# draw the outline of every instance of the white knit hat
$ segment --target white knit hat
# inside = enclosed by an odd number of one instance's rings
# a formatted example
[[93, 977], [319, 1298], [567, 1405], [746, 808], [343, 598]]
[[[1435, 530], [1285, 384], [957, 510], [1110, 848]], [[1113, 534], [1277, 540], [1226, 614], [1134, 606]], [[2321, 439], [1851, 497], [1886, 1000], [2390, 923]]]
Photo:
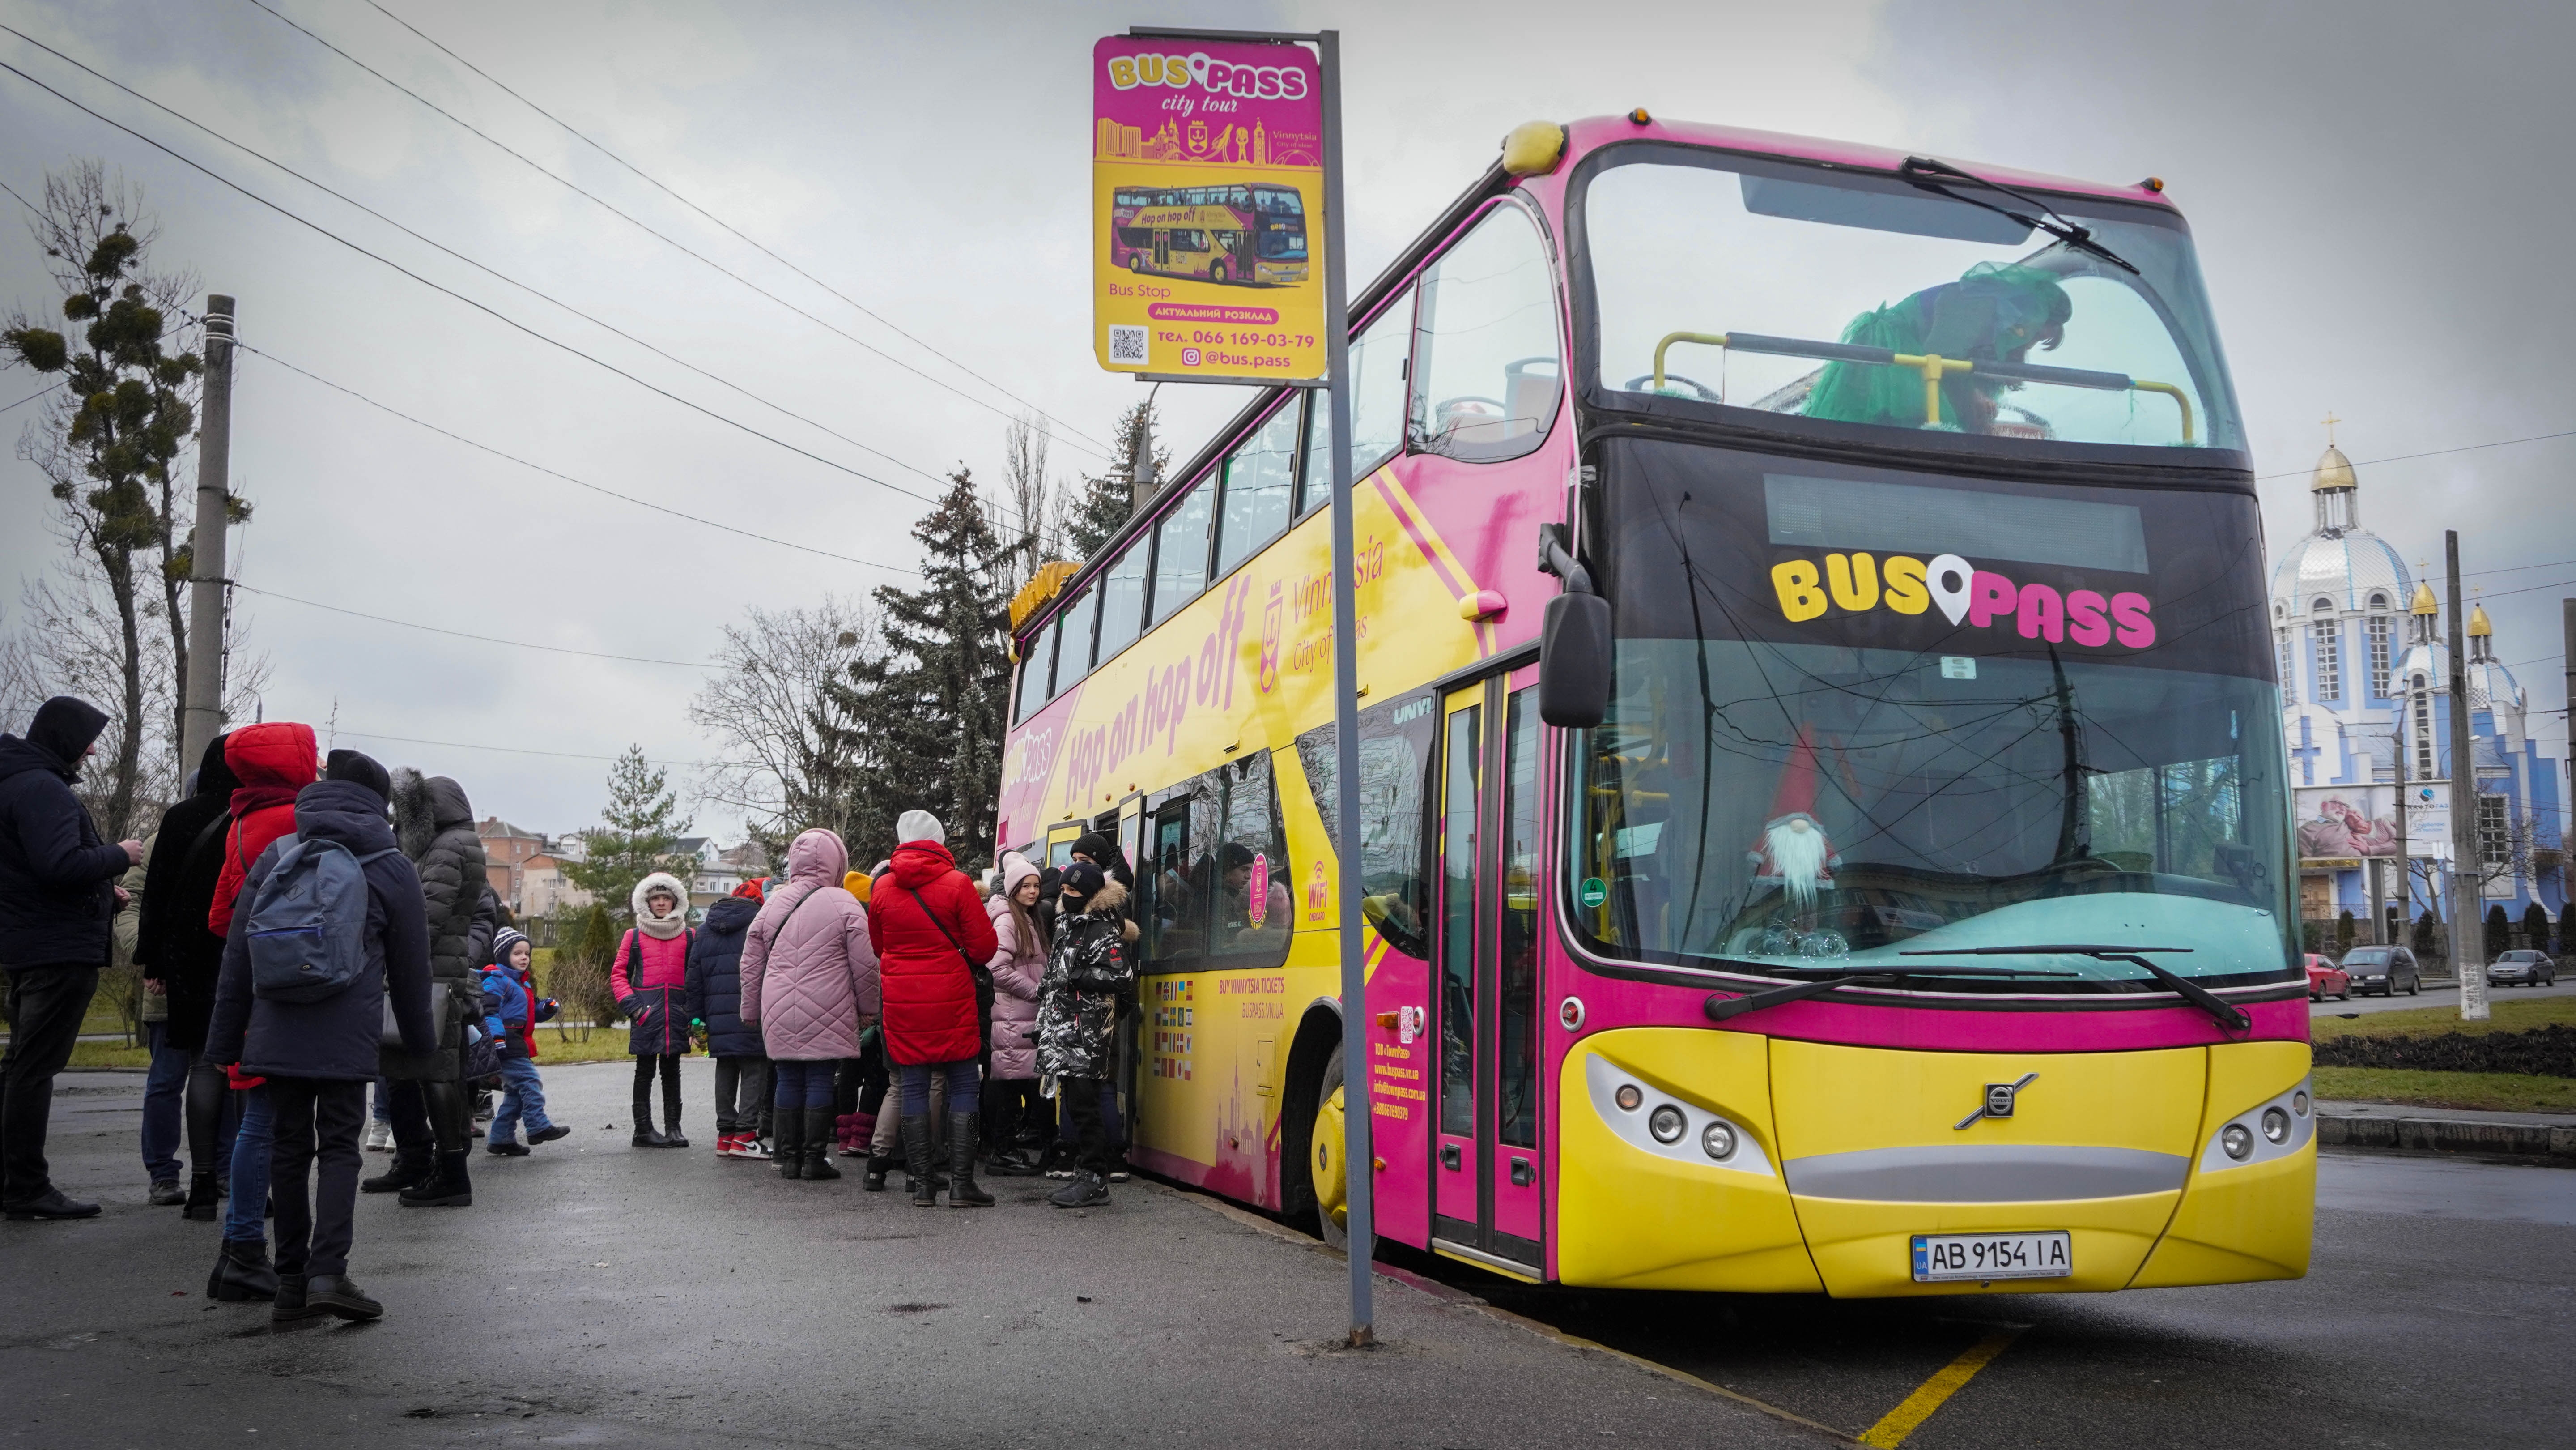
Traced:
[[898, 845], [921, 841], [945, 844], [945, 830], [938, 818], [926, 810], [913, 809], [902, 813], [898, 820]]

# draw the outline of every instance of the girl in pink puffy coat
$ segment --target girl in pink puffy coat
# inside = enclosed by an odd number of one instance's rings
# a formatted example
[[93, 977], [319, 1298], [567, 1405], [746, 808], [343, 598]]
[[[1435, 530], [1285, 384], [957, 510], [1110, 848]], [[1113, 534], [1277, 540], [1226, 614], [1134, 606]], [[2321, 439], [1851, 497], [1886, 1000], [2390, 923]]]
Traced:
[[1018, 1155], [1017, 1142], [1024, 1102], [1033, 1097], [1038, 1076], [1035, 1032], [1040, 991], [1049, 949], [1043, 921], [1035, 910], [1042, 873], [1022, 856], [1010, 852], [1001, 859], [997, 892], [986, 903], [999, 947], [988, 964], [994, 983], [990, 1066], [984, 1106], [990, 1122], [990, 1170], [997, 1176], [1032, 1176], [1040, 1170]]
[[842, 1176], [828, 1158], [833, 1144], [833, 1076], [839, 1060], [858, 1057], [861, 1030], [880, 1010], [879, 960], [871, 942], [866, 908], [841, 884], [848, 865], [847, 849], [835, 832], [818, 828], [800, 834], [789, 848], [787, 882], [773, 885], [748, 931], [740, 963], [740, 1015], [744, 1025], [758, 1029], [773, 1067], [777, 1159], [782, 1178], [823, 1180]]

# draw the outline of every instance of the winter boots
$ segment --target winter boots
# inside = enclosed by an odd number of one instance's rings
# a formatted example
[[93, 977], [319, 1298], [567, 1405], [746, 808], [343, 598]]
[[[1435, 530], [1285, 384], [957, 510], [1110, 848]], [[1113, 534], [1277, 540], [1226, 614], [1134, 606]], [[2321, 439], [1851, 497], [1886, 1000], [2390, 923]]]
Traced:
[[634, 1130], [630, 1145], [637, 1148], [664, 1148], [673, 1146], [665, 1135], [654, 1128], [649, 1092], [639, 1090], [633, 1104]]
[[804, 1176], [804, 1115], [800, 1110], [782, 1109], [775, 1116], [776, 1137], [773, 1155], [782, 1179], [797, 1180]]
[[211, 1222], [220, 1218], [219, 1197], [216, 1175], [209, 1171], [193, 1172], [182, 1215], [189, 1220]]
[[681, 1131], [682, 1111], [681, 1085], [676, 1077], [665, 1079], [663, 1092], [665, 1129], [662, 1146], [677, 1149], [685, 1149], [691, 1145]]
[[996, 1200], [975, 1182], [974, 1176], [980, 1114], [968, 1112], [951, 1112], [947, 1118], [950, 1161], [949, 1203], [952, 1208], [993, 1206]]
[[260, 1240], [236, 1241], [227, 1239], [223, 1242], [217, 1263], [208, 1280], [206, 1294], [209, 1299], [228, 1302], [240, 1302], [253, 1300], [272, 1301], [278, 1293], [279, 1277], [268, 1259], [265, 1242]]
[[829, 1105], [804, 1109], [800, 1115], [803, 1143], [803, 1177], [808, 1181], [836, 1180], [843, 1176], [831, 1161], [835, 1144], [831, 1133], [834, 1115]]
[[869, 1156], [878, 1114], [861, 1112], [842, 1116], [835, 1120], [838, 1130], [838, 1155], [845, 1157]]
[[908, 1190], [913, 1207], [931, 1207], [937, 1204], [937, 1190], [932, 1175], [930, 1122], [927, 1116], [906, 1115], [900, 1119], [900, 1134], [904, 1150]]
[[424, 1206], [467, 1207], [473, 1203], [472, 1190], [467, 1167], [469, 1153], [465, 1150], [443, 1150], [437, 1152], [433, 1169], [427, 1180], [400, 1193], [398, 1201], [405, 1207]]
[[409, 1191], [428, 1181], [434, 1168], [430, 1156], [412, 1149], [398, 1148], [395, 1157], [384, 1174], [363, 1180], [360, 1185], [361, 1191], [372, 1194]]

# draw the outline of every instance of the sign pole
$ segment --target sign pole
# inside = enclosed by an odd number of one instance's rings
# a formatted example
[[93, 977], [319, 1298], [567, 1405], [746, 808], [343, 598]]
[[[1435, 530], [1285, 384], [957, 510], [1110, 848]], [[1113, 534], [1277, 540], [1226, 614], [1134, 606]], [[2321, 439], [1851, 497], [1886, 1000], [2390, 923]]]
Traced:
[[1351, 1307], [1350, 1343], [1356, 1347], [1373, 1342], [1374, 1170], [1366, 1046], [1368, 1016], [1362, 943], [1357, 631], [1355, 612], [1355, 542], [1344, 211], [1342, 114], [1337, 30], [1317, 33], [1321, 68], [1326, 314], [1332, 481], [1332, 583], [1335, 632], [1334, 681], [1337, 740], [1338, 927], [1343, 1022], [1346, 1221]]

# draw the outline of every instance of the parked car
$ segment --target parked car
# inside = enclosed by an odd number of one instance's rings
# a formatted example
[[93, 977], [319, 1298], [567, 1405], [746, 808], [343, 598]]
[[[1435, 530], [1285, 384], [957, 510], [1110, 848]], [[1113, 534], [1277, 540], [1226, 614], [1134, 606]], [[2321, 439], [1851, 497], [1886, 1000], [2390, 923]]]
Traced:
[[2340, 1000], [2349, 1000], [2352, 994], [2352, 985], [2350, 975], [2329, 957], [2312, 953], [2305, 956], [2311, 1002], [2324, 1000], [2328, 995]]
[[2342, 966], [2353, 989], [2365, 995], [2391, 996], [2400, 991], [2416, 996], [2421, 990], [2420, 969], [2409, 948], [2393, 946], [2354, 947], [2347, 955]]
[[2487, 980], [2490, 986], [2522, 985], [2527, 986], [2553, 985], [2555, 980], [2555, 963], [2546, 953], [2531, 949], [2517, 949], [2504, 952], [2487, 968]]

